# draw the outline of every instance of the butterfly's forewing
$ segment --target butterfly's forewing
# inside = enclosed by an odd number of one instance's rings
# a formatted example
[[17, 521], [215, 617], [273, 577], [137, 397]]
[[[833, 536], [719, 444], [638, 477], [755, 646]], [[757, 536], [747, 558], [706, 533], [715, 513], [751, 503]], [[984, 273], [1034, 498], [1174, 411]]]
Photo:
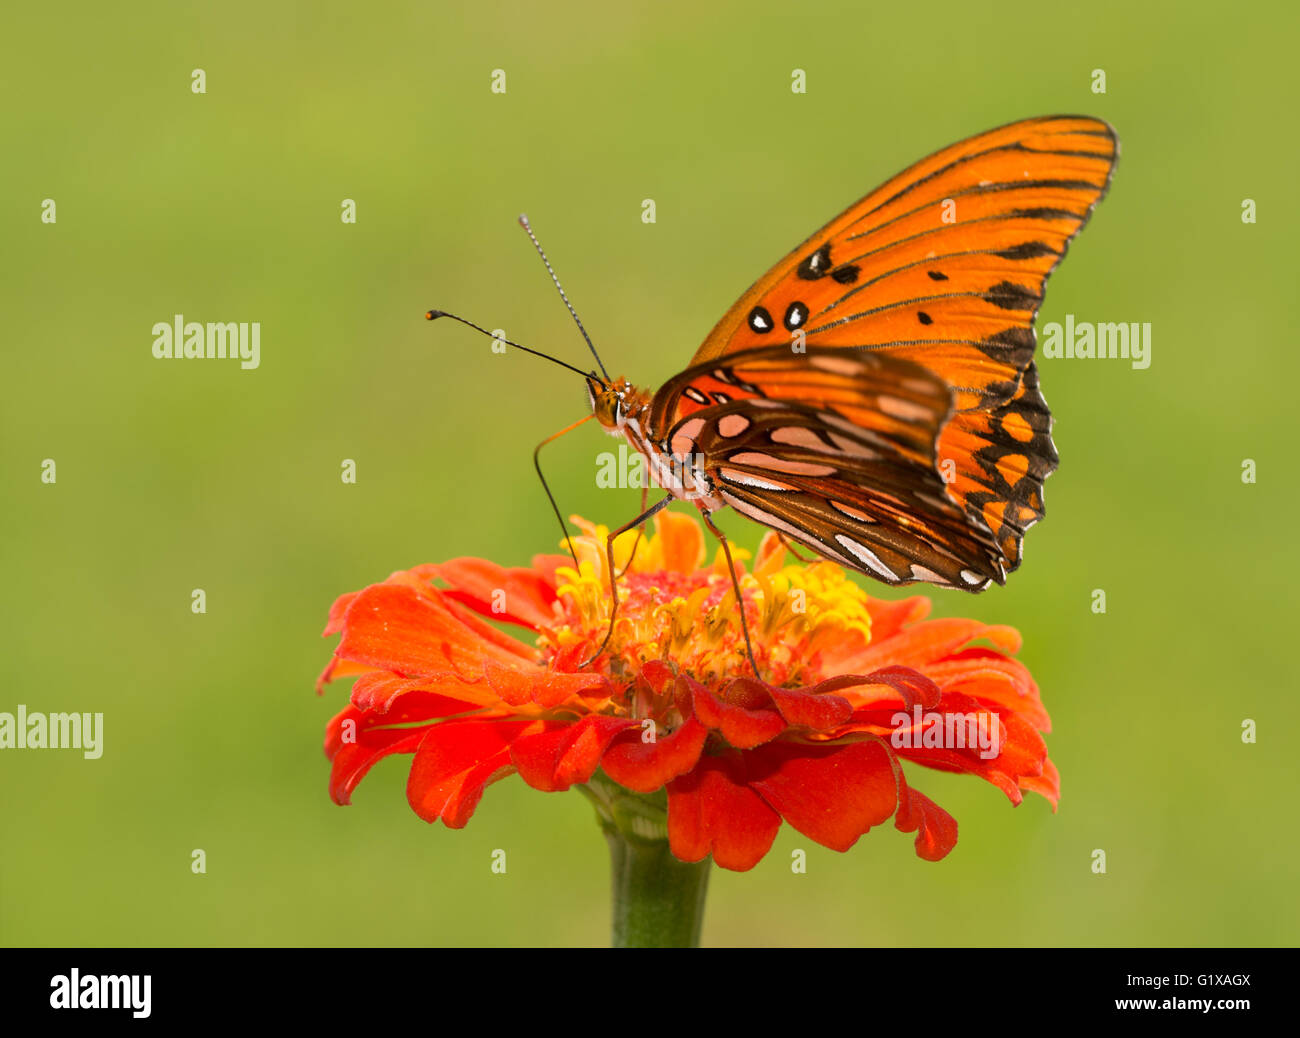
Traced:
[[894, 585], [922, 580], [975, 591], [1004, 578], [999, 549], [988, 532], [947, 495], [935, 465], [935, 442], [951, 409], [951, 391], [941, 379], [918, 365], [885, 355], [813, 348], [803, 355], [777, 345], [687, 370], [662, 387], [652, 400], [649, 426], [664, 431], [659, 447], [682, 459], [695, 454], [721, 500], [745, 515], [839, 563]]
[[1018, 565], [1023, 532], [1043, 515], [1042, 482], [1056, 467], [1057, 456], [1050, 438], [1050, 415], [1036, 382], [1033, 324], [1046, 279], [1107, 188], [1118, 150], [1115, 134], [1105, 122], [1087, 117], [1046, 117], [1014, 123], [955, 144], [919, 162], [865, 197], [799, 246], [754, 284], [721, 320], [692, 359], [695, 364], [794, 339], [801, 332], [806, 345], [879, 351], [918, 363], [941, 377], [954, 392], [954, 411], [938, 438], [938, 463], [950, 469], [947, 493], [993, 531], [1009, 571]]

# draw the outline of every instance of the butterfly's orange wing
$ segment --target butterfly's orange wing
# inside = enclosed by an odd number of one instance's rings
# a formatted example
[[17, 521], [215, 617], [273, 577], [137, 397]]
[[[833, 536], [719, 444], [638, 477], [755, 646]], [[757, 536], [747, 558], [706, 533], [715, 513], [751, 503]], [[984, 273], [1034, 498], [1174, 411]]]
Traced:
[[694, 356], [693, 365], [777, 343], [878, 350], [918, 363], [941, 377], [953, 389], [954, 409], [938, 440], [937, 463], [948, 482], [947, 493], [995, 536], [1009, 571], [1019, 565], [1023, 532], [1043, 515], [1042, 482], [1056, 467], [1057, 455], [1050, 437], [1051, 416], [1036, 383], [1033, 323], [1047, 278], [1107, 188], [1118, 153], [1118, 140], [1108, 123], [1088, 117], [1065, 116], [1024, 120], [965, 140], [928, 157], [882, 185], [800, 245], [753, 285], [719, 322]]

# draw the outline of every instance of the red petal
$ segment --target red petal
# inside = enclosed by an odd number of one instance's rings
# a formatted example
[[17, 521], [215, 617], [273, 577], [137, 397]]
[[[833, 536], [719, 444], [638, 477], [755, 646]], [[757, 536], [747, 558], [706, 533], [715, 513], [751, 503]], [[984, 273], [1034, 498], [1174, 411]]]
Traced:
[[780, 826], [780, 817], [752, 790], [744, 784], [743, 765], [737, 754], [723, 757], [702, 757], [696, 769], [668, 783], [668, 827], [671, 853], [680, 860], [694, 862], [712, 853], [716, 865], [736, 871], [748, 871], [769, 851]]
[[877, 642], [892, 637], [901, 631], [905, 626], [921, 621], [929, 614], [931, 606], [930, 600], [922, 596], [915, 596], [899, 601], [888, 601], [870, 598], [867, 605], [871, 618], [871, 640]]
[[506, 776], [516, 770], [510, 761], [509, 746], [518, 737], [543, 729], [544, 722], [466, 720], [444, 722], [429, 729], [420, 743], [408, 778], [407, 789], [408, 800], [418, 815], [431, 823], [440, 817], [449, 828], [463, 828], [475, 809], [487, 785]]
[[671, 780], [691, 770], [699, 759], [708, 735], [708, 729], [692, 716], [670, 734], [651, 742], [643, 742], [638, 733], [613, 744], [604, 754], [601, 766], [613, 781], [635, 792], [648, 793], [657, 790]]
[[695, 716], [708, 727], [719, 730], [730, 745], [740, 749], [750, 748], [770, 741], [788, 728], [787, 723], [774, 708], [751, 709], [723, 701], [702, 685], [686, 678], [692, 691], [692, 705]]
[[924, 795], [909, 788], [900, 773], [899, 787], [900, 797], [894, 826], [903, 833], [916, 832], [914, 844], [917, 855], [926, 861], [939, 861], [949, 853], [956, 844], [958, 836], [957, 822], [953, 817]]
[[553, 624], [555, 619], [553, 607], [556, 600], [555, 586], [532, 568], [506, 568], [484, 559], [468, 557], [450, 560], [437, 566], [437, 574], [451, 586], [443, 593], [490, 618], [518, 624], [535, 630], [544, 625]]
[[675, 680], [676, 676], [675, 672], [669, 664], [662, 660], [649, 660], [641, 667], [640, 676], [656, 695], [663, 695], [668, 684]]
[[851, 678], [846, 681], [842, 679], [832, 679], [806, 689], [783, 689], [771, 686], [766, 687], [768, 694], [784, 719], [789, 724], [821, 731], [835, 727], [846, 722], [853, 712], [853, 708], [849, 701], [832, 693], [832, 689], [852, 686], [858, 682]]
[[332, 604], [328, 617], [326, 627], [322, 633], [322, 637], [328, 637], [342, 629], [344, 617], [348, 607], [360, 592], [350, 592], [342, 595]]
[[560, 584], [555, 571], [561, 567], [573, 568], [573, 558], [566, 554], [540, 554], [533, 557], [531, 561], [532, 568], [536, 571], [542, 582], [554, 590]]
[[343, 637], [335, 655], [405, 676], [425, 675], [449, 671], [471, 677], [481, 674], [483, 657], [496, 657], [502, 664], [520, 663], [519, 654], [488, 643], [458, 619], [440, 599], [424, 597], [410, 587], [394, 585], [372, 585], [359, 593], [347, 610]]
[[[380, 716], [395, 712], [395, 716], [384, 716], [382, 722], [388, 724], [442, 717], [483, 708], [478, 696], [472, 699], [462, 699], [455, 695], [445, 695], [435, 689], [449, 689], [455, 692], [465, 692], [467, 686], [457, 681], [440, 682], [436, 679], [420, 678], [401, 678], [385, 671], [370, 671], [360, 677], [353, 686], [350, 696], [351, 703], [360, 710]], [[472, 686], [468, 686], [470, 696], [477, 690]]]
[[593, 671], [574, 673], [560, 673], [536, 667], [526, 668], [508, 667], [489, 660], [484, 663], [484, 673], [493, 692], [511, 706], [521, 706], [532, 702], [546, 708], [557, 706], [573, 696], [608, 685], [607, 679]]
[[920, 668], [928, 663], [942, 659], [978, 638], [988, 638], [1009, 652], [1017, 651], [1020, 644], [1019, 633], [1012, 627], [987, 625], [971, 619], [950, 618], [927, 621], [910, 626], [893, 637], [877, 639], [874, 633], [869, 647], [855, 659], [855, 667], [873, 670], [893, 665]]
[[638, 722], [626, 718], [587, 716], [574, 723], [546, 721], [546, 730], [516, 739], [510, 749], [510, 757], [524, 781], [534, 788], [549, 792], [566, 790], [575, 783], [585, 783], [600, 765], [602, 755], [615, 737], [630, 727], [638, 727]]
[[975, 646], [955, 653], [946, 659], [926, 666], [927, 673], [945, 689], [963, 692], [984, 702], [996, 704], [1017, 713], [1044, 733], [1050, 731], [1050, 719], [1042, 704], [1039, 689], [1027, 667], [1019, 661], [987, 648]]
[[332, 761], [329, 794], [336, 804], [345, 805], [350, 803], [351, 793], [374, 764], [390, 754], [414, 752], [429, 728], [366, 728], [366, 716], [350, 705], [328, 722], [324, 753]]
[[1020, 776], [1019, 781], [1020, 787], [1024, 790], [1038, 793], [1048, 799], [1051, 804], [1054, 814], [1058, 808], [1060, 795], [1060, 778], [1058, 770], [1050, 759], [1044, 759], [1042, 774], [1038, 776]]
[[909, 667], [901, 666], [887, 666], [874, 671], [866, 677], [865, 682], [889, 686], [902, 697], [905, 707], [910, 710], [914, 704], [918, 704], [927, 709], [936, 706], [940, 700], [941, 691], [938, 685], [929, 677]]
[[315, 690], [318, 695], [323, 695], [326, 685], [336, 680], [369, 672], [373, 669], [347, 660], [340, 659], [336, 656], [331, 659], [317, 679]]
[[834, 850], [847, 851], [867, 830], [891, 817], [898, 805], [898, 787], [891, 755], [881, 742], [874, 740], [841, 745], [815, 746], [779, 741], [745, 754], [748, 782], [781, 817], [806, 836]]
[[[972, 774], [985, 779], [1002, 790], [1015, 805], [1023, 800], [1022, 788], [1031, 788], [1023, 781], [1044, 775], [1047, 758], [1047, 745], [1034, 727], [1011, 713], [1000, 717], [1001, 739], [997, 756], [987, 759], [980, 757], [980, 748], [934, 748], [893, 746], [898, 756], [935, 769]], [[960, 696], [945, 694], [939, 713], [969, 713], [978, 709], [978, 705]]]

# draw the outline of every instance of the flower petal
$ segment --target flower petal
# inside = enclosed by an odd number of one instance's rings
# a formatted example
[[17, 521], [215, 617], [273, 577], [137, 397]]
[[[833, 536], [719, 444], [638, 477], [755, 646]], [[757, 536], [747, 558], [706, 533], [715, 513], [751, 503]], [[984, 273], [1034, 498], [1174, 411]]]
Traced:
[[926, 672], [946, 691], [959, 691], [988, 704], [994, 704], [1015, 712], [1043, 732], [1050, 732], [1050, 719], [1042, 703], [1038, 686], [1023, 663], [991, 649], [975, 646], [960, 651], [943, 660], [927, 665]]
[[360, 592], [348, 592], [338, 597], [332, 605], [327, 620], [327, 625], [322, 633], [322, 637], [327, 637], [338, 632], [342, 629], [344, 617], [347, 609]]
[[442, 593], [483, 615], [505, 622], [515, 623], [533, 630], [555, 621], [554, 606], [557, 600], [554, 585], [533, 569], [503, 567], [485, 559], [466, 557], [450, 560], [437, 566], [436, 574], [451, 586]]
[[1020, 648], [1020, 634], [1012, 627], [987, 625], [971, 619], [946, 618], [927, 621], [909, 626], [892, 637], [880, 638], [873, 632], [872, 643], [853, 661], [856, 668], [873, 670], [890, 666], [902, 666], [922, 669], [925, 664], [942, 659], [978, 638], [988, 638], [1005, 651], [1014, 652]]
[[548, 709], [559, 705], [574, 696], [609, 685], [608, 680], [596, 671], [565, 673], [534, 667], [529, 668], [509, 667], [489, 660], [484, 663], [484, 673], [493, 692], [507, 704], [517, 707], [532, 703]]
[[861, 835], [893, 815], [898, 803], [898, 786], [890, 752], [882, 742], [874, 740], [839, 745], [815, 746], [780, 740], [745, 754], [747, 783], [794, 828], [817, 842], [838, 851], [847, 851]]
[[[787, 729], [788, 724], [778, 711], [772, 708], [754, 709], [727, 701], [692, 679], [682, 677], [689, 685], [694, 715], [706, 726], [720, 731], [726, 742], [737, 749], [747, 749], [770, 741]], [[737, 687], [734, 681], [723, 692], [746, 690], [746, 686]]]
[[559, 567], [572, 567], [574, 561], [568, 554], [539, 554], [534, 556], [531, 561], [532, 567], [542, 580], [546, 584], [553, 589], [557, 588], [560, 582], [556, 572]]
[[392, 753], [413, 753], [428, 728], [375, 728], [366, 726], [366, 716], [350, 704], [328, 723], [326, 733], [325, 754], [332, 762], [329, 790], [331, 798], [339, 805], [349, 805], [352, 792], [374, 764]]
[[671, 853], [681, 861], [697, 862], [711, 853], [717, 866], [736, 871], [748, 871], [770, 850], [780, 826], [780, 817], [744, 782], [743, 765], [737, 754], [718, 757], [702, 757], [698, 767], [668, 784], [668, 828]]
[[874, 684], [885, 685], [891, 688], [902, 697], [905, 708], [909, 709], [918, 704], [927, 709], [937, 706], [941, 697], [941, 689], [930, 677], [910, 667], [891, 665], [876, 670], [866, 676], [866, 682]]
[[833, 694], [833, 689], [850, 687], [856, 682], [851, 678], [845, 679], [831, 679], [816, 686], [800, 689], [785, 689], [772, 686], [764, 686], [765, 691], [783, 718], [789, 725], [798, 726], [820, 731], [835, 727], [846, 722], [853, 712], [852, 704], [841, 696]]
[[602, 756], [613, 739], [630, 727], [639, 727], [638, 722], [625, 718], [589, 715], [575, 722], [544, 721], [547, 730], [517, 738], [510, 747], [510, 758], [527, 784], [545, 792], [564, 791], [574, 784], [588, 781], [600, 765]]
[[407, 783], [408, 800], [418, 816], [430, 822], [441, 818], [449, 828], [463, 828], [481, 799], [485, 787], [516, 770], [510, 759], [509, 746], [516, 738], [544, 729], [545, 721], [490, 721], [466, 720], [443, 722], [427, 730], [417, 749]]
[[316, 695], [322, 695], [327, 685], [337, 680], [370, 672], [373, 668], [334, 656], [329, 662], [318, 678], [315, 687]]
[[[1041, 736], [1033, 726], [1013, 714], [999, 715], [1000, 728], [997, 754], [990, 759], [983, 756], [979, 746], [964, 748], [909, 746], [893, 746], [899, 757], [939, 770], [968, 773], [982, 778], [996, 786], [1016, 805], [1023, 801], [1023, 789], [1035, 788], [1024, 781], [1044, 776], [1047, 764], [1047, 747]], [[979, 705], [966, 697], [955, 694], [946, 694], [936, 713], [970, 715], [979, 712]], [[1044, 792], [1049, 800], [1060, 793], [1058, 788], [1053, 792]], [[1051, 789], [1050, 778], [1044, 788]]]
[[957, 842], [958, 829], [956, 820], [949, 814], [924, 795], [909, 788], [899, 771], [899, 804], [894, 826], [903, 833], [916, 832], [914, 844], [917, 855], [926, 861], [939, 861], [949, 853]]
[[335, 655], [404, 676], [418, 676], [449, 672], [474, 677], [482, 673], [484, 657], [494, 658], [503, 664], [520, 663], [520, 654], [487, 642], [457, 617], [439, 597], [425, 597], [411, 587], [382, 584], [367, 587], [349, 605], [344, 622], [343, 636]]
[[662, 568], [671, 571], [686, 573], [699, 568], [705, 556], [705, 547], [703, 531], [700, 525], [689, 516], [671, 512], [660, 512], [655, 519], [656, 541], [662, 552], [662, 557], [659, 561]]
[[483, 686], [470, 685], [453, 678], [402, 678], [385, 671], [368, 671], [353, 684], [350, 702], [360, 710], [372, 712], [378, 717], [395, 711], [401, 718], [383, 717], [381, 723], [392, 724], [408, 720], [420, 720], [482, 709], [485, 705], [494, 705], [496, 696], [486, 694]]
[[643, 742], [640, 735], [630, 736], [614, 743], [604, 754], [601, 766], [612, 780], [622, 786], [635, 792], [646, 793], [654, 792], [670, 781], [691, 770], [699, 759], [708, 735], [708, 729], [695, 718], [691, 716], [673, 732], [652, 742]]
[[1060, 778], [1058, 770], [1049, 757], [1043, 760], [1043, 770], [1040, 776], [1020, 776], [1019, 781], [1020, 787], [1024, 790], [1038, 793], [1048, 799], [1052, 806], [1053, 814], [1057, 811], [1060, 795]]
[[878, 642], [896, 635], [906, 627], [922, 620], [930, 613], [931, 601], [923, 596], [914, 596], [900, 601], [889, 601], [872, 598], [868, 598], [867, 607], [871, 617], [872, 640]]

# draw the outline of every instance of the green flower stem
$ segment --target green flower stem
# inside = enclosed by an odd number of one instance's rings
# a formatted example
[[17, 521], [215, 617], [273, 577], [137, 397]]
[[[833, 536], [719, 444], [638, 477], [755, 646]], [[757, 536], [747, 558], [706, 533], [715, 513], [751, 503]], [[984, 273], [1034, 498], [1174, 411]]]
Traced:
[[580, 788], [595, 804], [597, 815], [610, 847], [612, 908], [611, 946], [618, 948], [672, 947], [698, 947], [711, 862], [710, 857], [696, 863], [681, 862], [670, 853], [667, 835], [667, 804], [665, 791], [646, 795], [634, 793], [612, 782], [602, 771]]

